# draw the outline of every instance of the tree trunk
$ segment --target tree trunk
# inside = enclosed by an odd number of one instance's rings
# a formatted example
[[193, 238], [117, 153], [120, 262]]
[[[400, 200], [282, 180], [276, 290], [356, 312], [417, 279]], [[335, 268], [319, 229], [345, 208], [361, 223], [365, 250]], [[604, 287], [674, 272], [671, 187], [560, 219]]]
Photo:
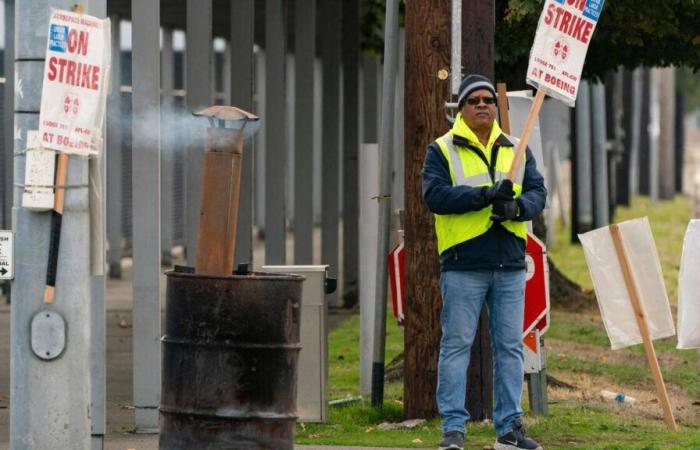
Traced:
[[441, 298], [438, 284], [439, 262], [434, 231], [433, 218], [423, 203], [421, 188], [421, 170], [427, 146], [448, 129], [448, 123], [444, 119], [444, 103], [449, 94], [449, 77], [439, 77], [438, 72], [442, 69], [449, 70], [450, 56], [450, 0], [435, 0], [428, 2], [406, 2], [406, 67], [405, 92], [405, 195], [406, 212], [405, 233], [405, 293], [406, 297], [405, 342], [404, 412], [407, 418], [420, 418], [431, 417], [436, 414], [436, 399], [437, 365], [439, 350]]
[[[494, 0], [473, 0], [468, 2], [469, 8], [462, 7], [462, 63], [464, 75], [475, 72], [494, 80], [495, 10]], [[479, 321], [478, 328], [472, 348], [467, 378], [466, 404], [472, 420], [478, 421], [491, 418], [493, 413], [493, 360], [488, 327], [488, 310], [484, 303]]]

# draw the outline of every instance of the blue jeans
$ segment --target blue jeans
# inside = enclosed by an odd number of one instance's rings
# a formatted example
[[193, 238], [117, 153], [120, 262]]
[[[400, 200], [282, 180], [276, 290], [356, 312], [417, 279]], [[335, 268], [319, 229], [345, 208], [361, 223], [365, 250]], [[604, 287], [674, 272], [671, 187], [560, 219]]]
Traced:
[[493, 352], [494, 394], [495, 400], [493, 417], [496, 433], [500, 436], [512, 430], [514, 421], [524, 414], [520, 405], [524, 375], [522, 339], [524, 305], [525, 271], [480, 270], [476, 271], [447, 271], [441, 273], [440, 283], [443, 301], [441, 318], [442, 330], [438, 369], [437, 404], [442, 420], [442, 432], [465, 431], [465, 423], [470, 417], [465, 407], [467, 372], [472, 344], [474, 340], [483, 303], [486, 300], [489, 313], [489, 328]]

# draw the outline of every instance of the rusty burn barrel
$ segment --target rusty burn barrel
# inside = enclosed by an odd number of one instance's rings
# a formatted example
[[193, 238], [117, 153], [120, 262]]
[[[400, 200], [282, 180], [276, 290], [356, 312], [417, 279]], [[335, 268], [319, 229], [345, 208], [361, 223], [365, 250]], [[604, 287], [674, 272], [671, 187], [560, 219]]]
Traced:
[[247, 275], [213, 276], [175, 271], [167, 273], [165, 332], [163, 337], [162, 388], [160, 411], [160, 450], [293, 449], [296, 418], [296, 395], [297, 361], [300, 348], [299, 333], [303, 277], [283, 274], [251, 273]]

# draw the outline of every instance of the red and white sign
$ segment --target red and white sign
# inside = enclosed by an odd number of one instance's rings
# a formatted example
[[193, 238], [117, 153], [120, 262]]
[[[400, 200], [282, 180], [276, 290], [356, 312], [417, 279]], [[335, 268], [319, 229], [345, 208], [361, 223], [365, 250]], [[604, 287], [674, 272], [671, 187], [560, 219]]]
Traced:
[[529, 232], [526, 247], [527, 277], [526, 281], [524, 317], [523, 337], [527, 337], [528, 334], [535, 329], [539, 330], [539, 335], [543, 334], [549, 327], [549, 314], [550, 310], [549, 287], [549, 272], [546, 253], [546, 246], [533, 234]]
[[390, 284], [391, 284], [392, 303], [394, 315], [397, 318], [399, 325], [403, 325], [404, 317], [405, 300], [404, 297], [404, 260], [405, 253], [404, 248], [404, 244], [400, 243], [390, 254], [388, 264]]
[[110, 30], [110, 19], [100, 19], [84, 14], [60, 10], [53, 10], [50, 20], [42, 93], [39, 129], [42, 147], [67, 153], [83, 155], [99, 153], [102, 138], [101, 133], [104, 116], [111, 57]]
[[533, 330], [526, 334], [523, 339], [523, 366], [525, 374], [537, 373], [542, 371], [545, 367], [545, 360], [540, 332], [537, 328], [533, 328]]
[[538, 88], [545, 88], [548, 95], [559, 99], [570, 106], [574, 107], [583, 66], [590, 41], [604, 4], [604, 0], [546, 0], [539, 22], [530, 57], [526, 82]]

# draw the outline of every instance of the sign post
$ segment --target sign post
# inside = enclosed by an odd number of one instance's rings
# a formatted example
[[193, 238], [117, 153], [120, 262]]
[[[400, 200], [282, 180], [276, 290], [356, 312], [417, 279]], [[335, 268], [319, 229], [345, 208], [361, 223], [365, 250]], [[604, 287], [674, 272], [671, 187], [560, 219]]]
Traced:
[[528, 239], [526, 245], [526, 262], [527, 266], [524, 319], [523, 336], [527, 336], [527, 334], [536, 329], [543, 335], [549, 327], [550, 298], [549, 297], [549, 272], [546, 253], [546, 248], [543, 242], [538, 239], [533, 233], [528, 233]]
[[[97, 413], [99, 397], [91, 390], [91, 373], [94, 338], [91, 323], [95, 306], [91, 293], [90, 260], [89, 161], [85, 158], [74, 158], [67, 179], [50, 179], [59, 189], [54, 198], [62, 197], [65, 189], [71, 189], [70, 194], [61, 199], [62, 243], [56, 289], [56, 301], [50, 308], [45, 305], [39, 280], [44, 273], [49, 244], [48, 233], [50, 215], [25, 208], [16, 203], [13, 209], [13, 225], [17, 243], [14, 254], [17, 269], [13, 283], [11, 342], [11, 377], [14, 381], [10, 388], [10, 448], [27, 450], [53, 448], [90, 449], [92, 419]], [[17, 45], [14, 66], [15, 73], [23, 74], [23, 89], [33, 95], [15, 96], [15, 152], [14, 177], [18, 187], [26, 184], [27, 130], [50, 127], [40, 147], [59, 151], [84, 150], [75, 137], [69, 121], [59, 120], [67, 127], [62, 129], [55, 114], [76, 117], [84, 113], [78, 105], [78, 113], [60, 103], [60, 109], [42, 104], [40, 113], [38, 95], [42, 94], [43, 102], [59, 88], [43, 83], [42, 75], [64, 82], [66, 89], [79, 95], [95, 83], [106, 84], [95, 70], [58, 58], [50, 48], [63, 37], [67, 54], [71, 48], [108, 57], [110, 47], [98, 48], [92, 34], [81, 35], [80, 30], [99, 20], [101, 32], [109, 34], [109, 23], [83, 14], [49, 9], [47, 2], [23, 1], [16, 8], [17, 39], [24, 45]], [[75, 18], [68, 25], [52, 21], [58, 16]], [[59, 133], [63, 144], [69, 148], [56, 148]], [[54, 1], [55, 6], [70, 6], [68, 2]], [[95, 123], [99, 114], [93, 114], [88, 123]], [[51, 26], [64, 25], [62, 34]], [[85, 135], [85, 130], [77, 130], [79, 135]], [[60, 240], [52, 234], [52, 242]]]
[[547, 261], [545, 245], [533, 233], [528, 233], [528, 239], [526, 245], [526, 263], [527, 263], [523, 333], [524, 370], [527, 377], [530, 408], [534, 414], [543, 415], [548, 415], [546, 361], [542, 336], [549, 326], [550, 301], [549, 296], [549, 271]]

